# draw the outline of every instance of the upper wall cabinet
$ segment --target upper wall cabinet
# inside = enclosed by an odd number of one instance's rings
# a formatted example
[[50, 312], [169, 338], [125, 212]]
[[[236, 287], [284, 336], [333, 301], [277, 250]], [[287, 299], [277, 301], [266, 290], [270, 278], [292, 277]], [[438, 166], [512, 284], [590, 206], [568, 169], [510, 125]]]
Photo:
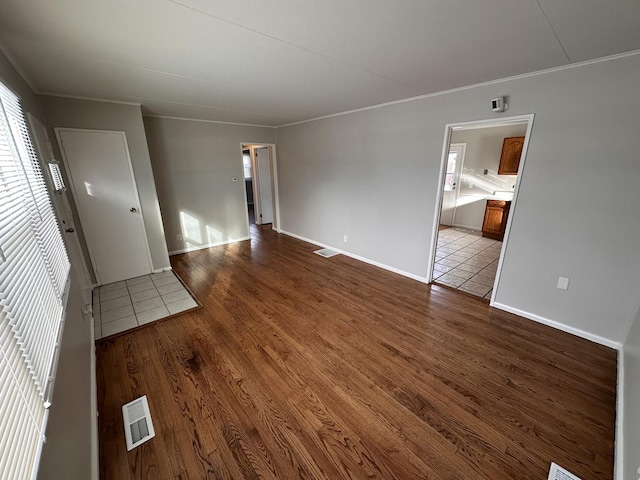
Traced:
[[498, 171], [498, 175], [517, 175], [521, 156], [525, 137], [509, 137], [504, 139]]

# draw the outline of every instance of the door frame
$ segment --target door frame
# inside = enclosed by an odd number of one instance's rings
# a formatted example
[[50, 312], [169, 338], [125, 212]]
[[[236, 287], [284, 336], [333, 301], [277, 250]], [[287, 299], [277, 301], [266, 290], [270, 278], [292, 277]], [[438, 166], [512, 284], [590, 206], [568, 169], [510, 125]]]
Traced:
[[509, 241], [511, 227], [516, 211], [517, 199], [524, 170], [535, 114], [527, 114], [515, 116], [446, 124], [441, 157], [439, 180], [435, 205], [434, 220], [429, 252], [430, 252], [426, 278], [428, 284], [433, 283], [433, 270], [435, 262], [435, 255], [437, 246], [438, 230], [443, 196], [447, 157], [453, 131], [472, 130], [486, 126], [497, 127], [502, 125], [506, 126], [519, 123], [527, 123], [527, 127], [510, 210], [507, 222], [491, 297], [489, 305], [493, 306], [498, 288], [506, 249]]
[[[92, 307], [92, 300], [91, 293], [93, 286], [78, 235], [76, 220], [67, 195], [68, 189], [60, 192], [56, 191], [51, 175], [49, 164], [55, 164], [59, 166], [59, 162], [55, 157], [47, 129], [43, 123], [30, 112], [26, 113], [27, 118], [43, 177], [44, 177], [61, 234], [64, 241], [71, 264], [81, 289], [85, 311], [90, 311]], [[62, 205], [54, 199], [57, 194], [61, 199]], [[65, 219], [70, 221], [71, 225], [63, 225]], [[71, 232], [65, 231], [70, 227], [76, 230]]]
[[[76, 187], [74, 183], [72, 174], [63, 145], [61, 134], [62, 131], [84, 132], [118, 134], [122, 136], [125, 146], [128, 167], [132, 182], [133, 190], [137, 204], [136, 206], [141, 214], [140, 219], [143, 235], [147, 261], [150, 274], [154, 271], [146, 227], [144, 221], [144, 213], [142, 209], [140, 197], [133, 168], [127, 139], [124, 131], [115, 130], [91, 129], [64, 127], [54, 127], [54, 129], [69, 182], [69, 186], [71, 190], [75, 207], [78, 212], [78, 222], [82, 227], [82, 222], [78, 208], [78, 200], [76, 194]], [[103, 285], [95, 266], [96, 262], [93, 247], [85, 239], [85, 244], [90, 257], [97, 285]]]
[[[274, 216], [272, 224], [272, 229], [281, 234], [280, 219], [280, 208], [278, 182], [276, 144], [272, 143], [254, 142], [241, 142], [240, 147], [240, 165], [243, 166], [242, 151], [250, 149], [252, 175], [252, 185], [254, 196], [254, 207], [256, 216], [260, 213], [258, 212], [260, 200], [257, 183], [255, 180], [256, 175], [255, 158], [254, 148], [268, 148], [270, 156], [270, 169], [274, 208]], [[248, 211], [248, 202], [245, 192], [244, 196], [247, 230], [250, 233], [250, 227]]]

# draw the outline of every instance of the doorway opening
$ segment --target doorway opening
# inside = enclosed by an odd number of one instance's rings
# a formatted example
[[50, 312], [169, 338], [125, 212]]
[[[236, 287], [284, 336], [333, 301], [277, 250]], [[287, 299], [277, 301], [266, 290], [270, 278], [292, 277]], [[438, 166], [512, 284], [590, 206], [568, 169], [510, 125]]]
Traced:
[[429, 280], [434, 283], [459, 290], [484, 299], [492, 305], [498, 288], [503, 256], [512, 219], [529, 138], [533, 122], [533, 115], [446, 125], [441, 172], [438, 207], [436, 213], [429, 271]]
[[265, 144], [243, 143], [241, 147], [243, 164], [247, 218], [249, 229], [254, 225], [261, 226], [269, 226], [279, 232], [279, 208], [275, 144]]

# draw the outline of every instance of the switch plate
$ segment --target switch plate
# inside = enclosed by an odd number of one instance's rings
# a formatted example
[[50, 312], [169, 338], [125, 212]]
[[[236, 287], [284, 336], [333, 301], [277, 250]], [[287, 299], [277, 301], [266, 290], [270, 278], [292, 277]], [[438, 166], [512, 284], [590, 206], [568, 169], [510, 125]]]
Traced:
[[568, 290], [569, 283], [570, 279], [565, 277], [559, 277], [558, 280], [557, 284], [557, 288], [563, 290]]
[[183, 239], [183, 238], [182, 234], [177, 234], [177, 239], [178, 241], [182, 241]]
[[346, 244], [348, 241], [348, 236], [346, 235], [343, 236], [343, 240]]

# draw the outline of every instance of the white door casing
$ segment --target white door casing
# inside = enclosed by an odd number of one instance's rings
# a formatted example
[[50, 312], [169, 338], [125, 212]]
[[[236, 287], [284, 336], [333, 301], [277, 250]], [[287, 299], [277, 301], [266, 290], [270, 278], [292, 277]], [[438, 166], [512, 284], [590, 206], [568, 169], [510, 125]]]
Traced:
[[[494, 306], [496, 295], [500, 286], [500, 278], [506, 249], [509, 241], [511, 225], [516, 214], [517, 201], [524, 168], [535, 116], [534, 114], [528, 114], [518, 116], [469, 121], [445, 125], [445, 130], [442, 154], [440, 177], [442, 179], [438, 186], [437, 196], [442, 199], [444, 192], [444, 182], [446, 175], [446, 166], [451, 138], [453, 131], [476, 129], [485, 126], [500, 126], [526, 123], [527, 127], [513, 197], [507, 222], [493, 288], [489, 305]], [[428, 266], [427, 277], [428, 284], [432, 282], [440, 221], [441, 207], [441, 202], [436, 202], [436, 210], [434, 214], [434, 221], [430, 245], [430, 261]]]
[[452, 226], [455, 220], [455, 212], [457, 201], [461, 175], [464, 159], [466, 143], [451, 144], [449, 148], [448, 156], [443, 188], [443, 194], [440, 221], [440, 224]]
[[259, 212], [256, 213], [257, 217], [256, 219], [259, 224], [273, 224], [273, 203], [272, 174], [269, 147], [255, 148], [255, 161], [256, 167], [254, 175], [254, 180], [257, 184], [257, 188], [259, 201]]
[[151, 273], [152, 267], [150, 253], [126, 138], [125, 132], [56, 128], [56, 133], [69, 179], [98, 284], [106, 284]]
[[91, 278], [88, 270], [77, 233], [72, 210], [67, 197], [68, 192], [56, 192], [49, 168], [49, 164], [58, 162], [54, 155], [52, 146], [45, 126], [31, 113], [27, 113], [28, 120], [40, 164], [61, 231], [73, 270], [80, 285], [83, 298], [83, 305], [88, 309], [92, 304], [91, 292], [92, 286]]

